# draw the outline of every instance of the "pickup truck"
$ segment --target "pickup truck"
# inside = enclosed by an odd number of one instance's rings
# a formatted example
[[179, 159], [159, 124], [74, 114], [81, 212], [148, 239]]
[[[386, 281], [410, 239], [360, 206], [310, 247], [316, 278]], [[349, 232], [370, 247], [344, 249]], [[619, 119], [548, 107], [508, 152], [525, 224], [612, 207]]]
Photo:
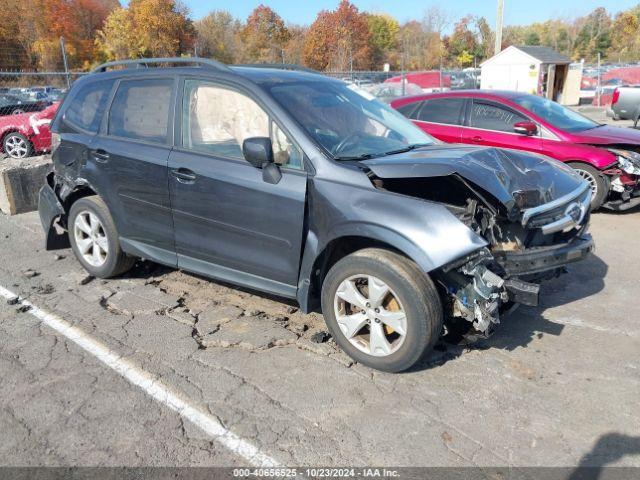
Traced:
[[611, 116], [614, 120], [627, 119], [634, 120], [634, 128], [636, 127], [640, 118], [640, 85], [638, 86], [624, 86], [616, 87], [613, 93], [611, 105], [607, 107], [607, 116]]

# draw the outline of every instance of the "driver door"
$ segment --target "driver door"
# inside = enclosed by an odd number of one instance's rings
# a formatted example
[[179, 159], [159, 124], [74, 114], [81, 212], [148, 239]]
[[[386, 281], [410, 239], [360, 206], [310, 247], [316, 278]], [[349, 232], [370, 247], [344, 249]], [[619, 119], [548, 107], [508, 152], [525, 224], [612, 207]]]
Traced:
[[[169, 158], [170, 192], [179, 267], [231, 282], [294, 298], [297, 287], [304, 221], [307, 178], [302, 162], [302, 151], [256, 101], [241, 91], [206, 80], [187, 79], [183, 83], [181, 102], [181, 145], [174, 149]], [[274, 157], [282, 172], [282, 179], [276, 185], [263, 180], [262, 170], [251, 166], [242, 155], [242, 141], [250, 137], [271, 137], [274, 147]]]

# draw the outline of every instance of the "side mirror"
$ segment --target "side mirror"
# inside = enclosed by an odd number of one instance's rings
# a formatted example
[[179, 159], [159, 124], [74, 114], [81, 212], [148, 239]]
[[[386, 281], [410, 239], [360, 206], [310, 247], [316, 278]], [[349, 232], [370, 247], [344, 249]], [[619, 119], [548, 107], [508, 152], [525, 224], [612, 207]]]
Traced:
[[281, 180], [282, 174], [279, 167], [274, 163], [274, 159], [272, 143], [270, 139], [266, 137], [252, 137], [244, 140], [242, 148], [245, 159], [254, 167], [262, 169], [263, 179], [266, 183], [276, 184]]
[[274, 162], [273, 150], [271, 140], [266, 137], [252, 137], [244, 140], [242, 148], [243, 154], [246, 160], [252, 165], [257, 168], [263, 168], [266, 164], [270, 164]]
[[525, 121], [521, 122], [518, 122], [513, 125], [514, 132], [520, 134], [530, 136], [537, 134], [538, 130], [537, 126], [534, 122]]

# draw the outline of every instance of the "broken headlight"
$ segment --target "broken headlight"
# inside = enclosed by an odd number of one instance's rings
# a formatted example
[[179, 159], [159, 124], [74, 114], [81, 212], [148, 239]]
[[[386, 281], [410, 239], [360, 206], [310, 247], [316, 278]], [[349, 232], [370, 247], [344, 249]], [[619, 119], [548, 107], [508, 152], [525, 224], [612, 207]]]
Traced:
[[609, 149], [612, 153], [616, 154], [619, 165], [621, 169], [625, 172], [629, 174], [636, 175], [640, 175], [640, 154], [636, 152], [627, 150], [615, 149]]

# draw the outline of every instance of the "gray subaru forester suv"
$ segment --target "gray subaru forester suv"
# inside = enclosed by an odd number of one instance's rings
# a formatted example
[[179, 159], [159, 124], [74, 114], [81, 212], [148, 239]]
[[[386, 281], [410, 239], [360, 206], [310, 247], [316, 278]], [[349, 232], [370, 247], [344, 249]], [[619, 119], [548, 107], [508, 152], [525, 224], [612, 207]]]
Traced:
[[49, 250], [71, 246], [78, 260], [91, 275], [104, 278], [124, 274], [138, 257], [297, 301], [304, 312], [321, 309], [331, 334], [342, 349], [357, 361], [377, 369], [396, 372], [411, 368], [448, 328], [474, 337], [488, 334], [511, 304], [537, 305], [539, 282], [562, 272], [566, 264], [582, 259], [594, 248], [588, 232], [590, 189], [571, 169], [539, 155], [509, 150], [440, 144], [389, 107], [354, 86], [297, 68], [229, 67], [208, 59], [134, 59], [105, 64], [75, 83], [52, 122], [54, 171], [40, 193], [39, 211]]

